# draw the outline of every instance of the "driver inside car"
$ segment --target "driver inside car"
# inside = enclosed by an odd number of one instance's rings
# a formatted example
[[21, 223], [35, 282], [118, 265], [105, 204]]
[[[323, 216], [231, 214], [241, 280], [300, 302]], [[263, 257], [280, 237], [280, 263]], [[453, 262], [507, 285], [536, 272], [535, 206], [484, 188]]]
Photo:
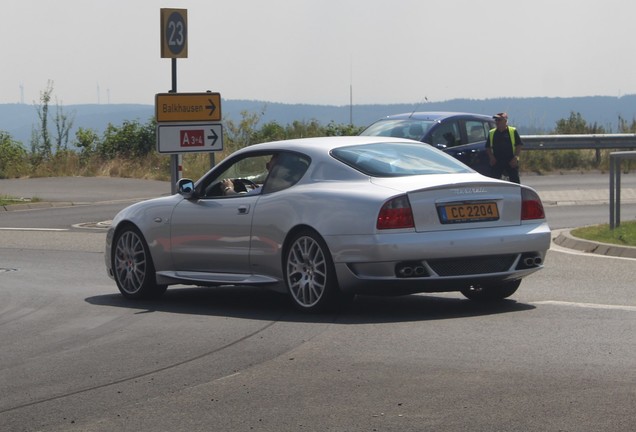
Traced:
[[[237, 192], [235, 189], [234, 182], [230, 179], [224, 179], [221, 183], [222, 187], [223, 195], [228, 196], [228, 195], [245, 194], [255, 194], [260, 192], [261, 187], [256, 188], [245, 192]], [[270, 172], [274, 164], [275, 164], [277, 155], [275, 153], [265, 165], [268, 172]]]

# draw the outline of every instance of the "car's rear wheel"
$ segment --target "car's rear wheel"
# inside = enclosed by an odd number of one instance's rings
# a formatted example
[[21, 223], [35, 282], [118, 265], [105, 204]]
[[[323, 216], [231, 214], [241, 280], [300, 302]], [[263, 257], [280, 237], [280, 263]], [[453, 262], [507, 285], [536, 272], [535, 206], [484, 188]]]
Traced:
[[498, 284], [481, 286], [483, 285], [475, 285], [461, 290], [462, 294], [469, 299], [477, 301], [494, 301], [501, 300], [510, 296], [515, 293], [520, 285], [521, 281], [520, 279], [515, 281], [503, 282]]
[[156, 285], [155, 271], [151, 256], [147, 245], [138, 229], [132, 226], [128, 226], [118, 233], [114, 239], [114, 245], [112, 257], [112, 266], [116, 283], [123, 296], [134, 299], [146, 299], [159, 297], [166, 291], [167, 285]]
[[348, 296], [342, 294], [338, 286], [332, 259], [327, 246], [320, 236], [310, 230], [303, 230], [295, 235], [291, 240], [285, 254], [284, 271], [286, 285], [295, 306], [304, 311], [316, 312], [329, 309], [344, 301]]

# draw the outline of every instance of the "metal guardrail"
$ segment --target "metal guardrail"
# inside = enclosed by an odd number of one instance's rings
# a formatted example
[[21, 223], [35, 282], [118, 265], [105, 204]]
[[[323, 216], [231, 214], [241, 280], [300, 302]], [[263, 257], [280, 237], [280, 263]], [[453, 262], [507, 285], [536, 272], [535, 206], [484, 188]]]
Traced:
[[[524, 144], [524, 150], [548, 150], [571, 149], [596, 149], [598, 160], [600, 157], [600, 150], [631, 149], [636, 149], [636, 134], [578, 134], [576, 135], [522, 135], [521, 138]], [[636, 159], [636, 151], [620, 151], [610, 153], [610, 180], [609, 184], [610, 192], [610, 219], [609, 224], [611, 231], [620, 225], [621, 163], [623, 159]]]
[[622, 151], [610, 153], [610, 231], [620, 226], [621, 179], [621, 163], [623, 159], [636, 159], [636, 151]]
[[636, 134], [577, 134], [575, 135], [521, 135], [525, 150], [547, 150], [570, 149], [636, 149]]

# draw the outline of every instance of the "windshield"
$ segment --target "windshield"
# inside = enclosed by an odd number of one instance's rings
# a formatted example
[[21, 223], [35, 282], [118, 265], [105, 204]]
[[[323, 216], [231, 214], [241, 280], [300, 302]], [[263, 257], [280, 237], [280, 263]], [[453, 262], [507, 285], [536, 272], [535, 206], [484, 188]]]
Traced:
[[365, 136], [386, 136], [412, 139], [420, 141], [428, 131], [436, 122], [429, 120], [405, 119], [384, 119], [376, 122], [363, 131], [360, 135]]
[[403, 143], [375, 143], [362, 145], [343, 147], [332, 150], [331, 155], [342, 162], [367, 175], [375, 177], [395, 177], [416, 175], [437, 174], [466, 173], [473, 172], [471, 169], [454, 158], [428, 145]]

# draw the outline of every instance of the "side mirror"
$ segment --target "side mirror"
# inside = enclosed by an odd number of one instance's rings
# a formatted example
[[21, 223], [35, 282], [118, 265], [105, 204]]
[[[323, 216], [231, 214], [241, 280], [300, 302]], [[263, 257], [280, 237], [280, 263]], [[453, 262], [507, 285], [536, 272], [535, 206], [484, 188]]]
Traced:
[[195, 196], [195, 192], [194, 183], [191, 179], [184, 178], [177, 181], [177, 192], [181, 195], [186, 199], [190, 199]]

